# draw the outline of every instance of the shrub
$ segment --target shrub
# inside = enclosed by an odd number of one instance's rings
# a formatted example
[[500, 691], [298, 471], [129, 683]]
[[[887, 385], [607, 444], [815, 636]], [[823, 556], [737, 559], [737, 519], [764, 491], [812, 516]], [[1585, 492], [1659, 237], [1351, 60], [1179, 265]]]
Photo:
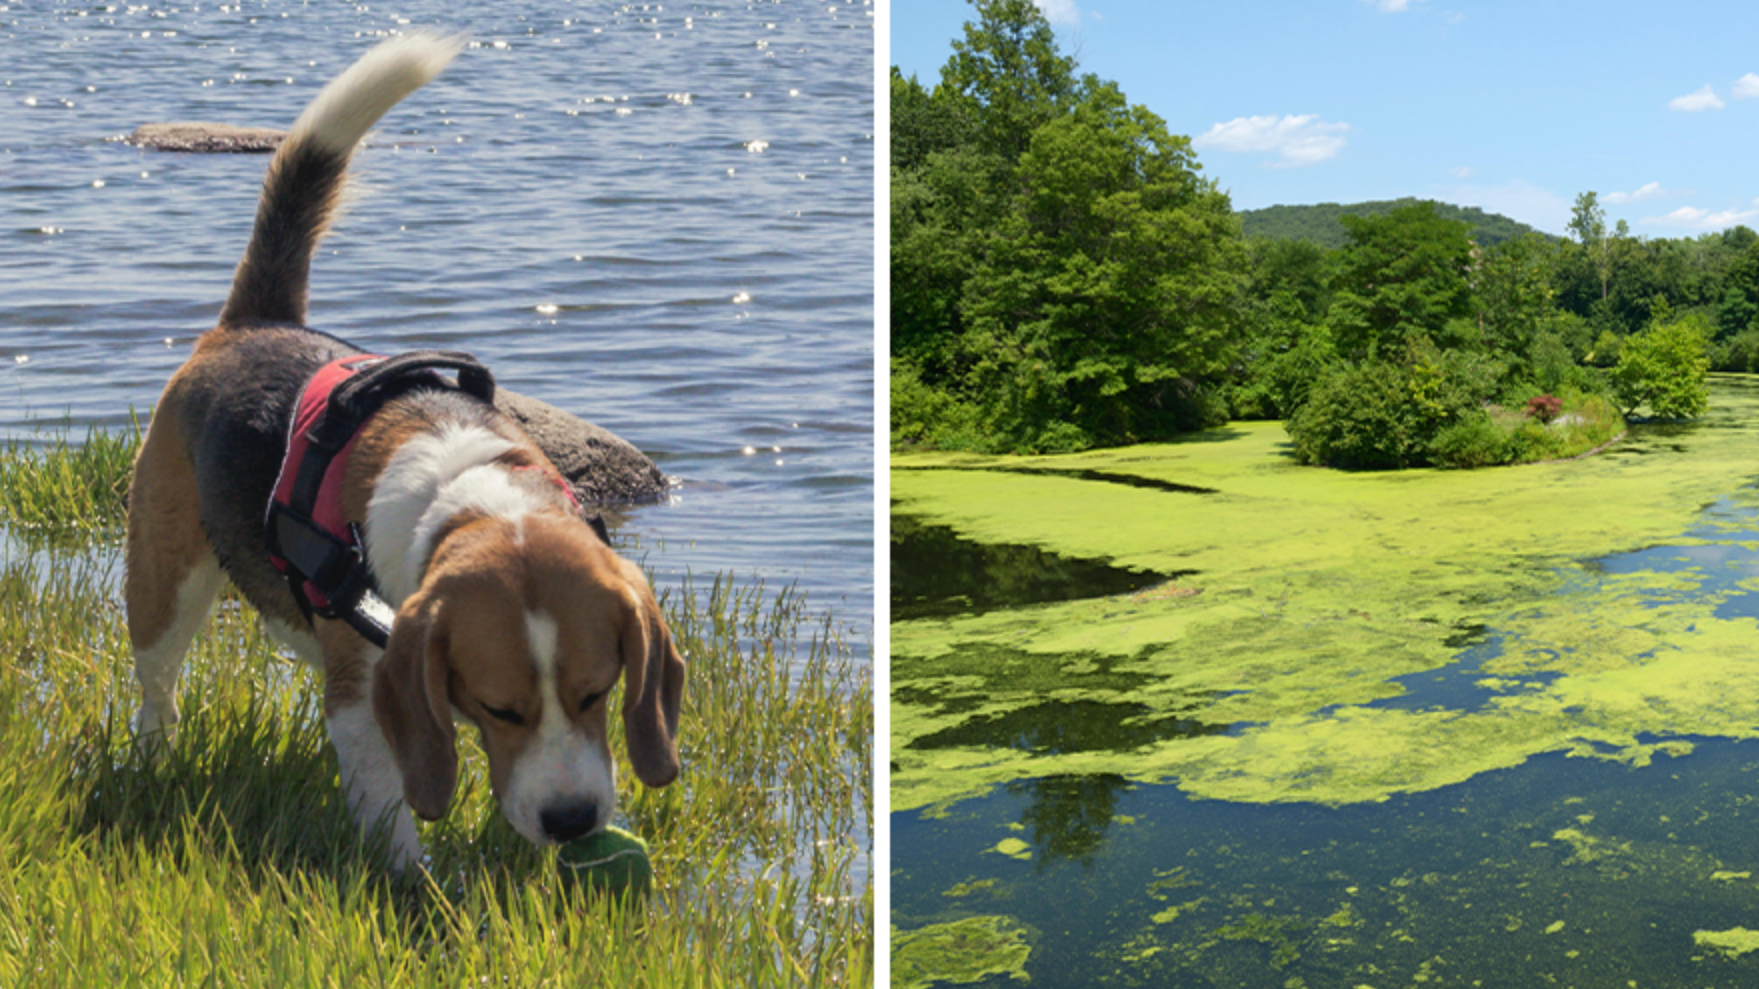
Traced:
[[1583, 358], [1585, 362], [1601, 368], [1610, 368], [1618, 362], [1624, 343], [1624, 339], [1610, 330], [1603, 329], [1596, 338], [1593, 347]]
[[1525, 406], [1525, 414], [1530, 418], [1536, 419], [1543, 424], [1550, 424], [1561, 413], [1563, 405], [1561, 400], [1549, 394], [1542, 394], [1528, 399]]
[[1712, 366], [1715, 370], [1748, 373], [1759, 371], [1759, 327], [1747, 327], [1713, 348]]
[[1558, 459], [1566, 454], [1568, 445], [1565, 431], [1549, 429], [1545, 426], [1531, 420], [1523, 421], [1506, 439], [1511, 460], [1524, 463]]
[[1314, 383], [1307, 400], [1288, 421], [1286, 427], [1294, 443], [1296, 455], [1301, 461], [1350, 469], [1385, 469], [1424, 465], [1436, 424], [1419, 402], [1410, 372], [1395, 365], [1372, 362], [1335, 372]]
[[1646, 329], [1625, 340], [1611, 378], [1618, 400], [1627, 415], [1646, 405], [1654, 417], [1674, 419], [1695, 417], [1708, 410], [1709, 325], [1701, 315], [1693, 314], [1678, 319], [1656, 318]]
[[1430, 459], [1438, 466], [1450, 468], [1469, 469], [1507, 463], [1515, 453], [1508, 434], [1486, 414], [1480, 411], [1445, 427], [1437, 433], [1429, 448]]
[[1291, 348], [1272, 357], [1264, 374], [1280, 415], [1285, 418], [1292, 416], [1306, 401], [1315, 386], [1338, 371], [1342, 364], [1328, 329], [1322, 326], [1304, 328], [1302, 335]]
[[890, 420], [892, 448], [899, 449], [919, 445], [948, 449], [983, 449], [985, 431], [979, 427], [977, 411], [948, 392], [923, 382], [917, 368], [905, 359], [893, 358], [890, 384], [891, 398]]
[[1086, 431], [1071, 423], [1058, 420], [1043, 425], [1034, 437], [1025, 443], [1019, 445], [1019, 452], [1035, 454], [1054, 454], [1078, 452], [1093, 446], [1093, 439]]

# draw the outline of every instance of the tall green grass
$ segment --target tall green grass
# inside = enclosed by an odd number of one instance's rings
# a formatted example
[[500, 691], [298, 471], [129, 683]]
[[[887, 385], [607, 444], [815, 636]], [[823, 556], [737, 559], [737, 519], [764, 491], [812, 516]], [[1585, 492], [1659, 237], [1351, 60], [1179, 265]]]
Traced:
[[[461, 732], [460, 790], [446, 819], [422, 827], [429, 868], [397, 877], [382, 864], [382, 842], [361, 839], [343, 807], [336, 764], [323, 727], [318, 676], [279, 655], [248, 605], [226, 596], [188, 658], [180, 694], [184, 717], [176, 745], [153, 762], [136, 755], [127, 724], [137, 700], [119, 597], [119, 556], [113, 540], [43, 541], [0, 535], [0, 986], [715, 986], [872, 985], [872, 878], [862, 869], [871, 824], [872, 696], [868, 672], [834, 626], [813, 617], [797, 594], [721, 578], [661, 595], [673, 631], [691, 666], [681, 720], [683, 775], [673, 786], [652, 792], [635, 783], [612, 718], [620, 782], [619, 823], [650, 842], [656, 883], [647, 901], [598, 897], [561, 881], [552, 856], [511, 832], [488, 793], [485, 761], [470, 732]], [[67, 444], [30, 451], [38, 469], [4, 476], [63, 479], [110, 460]], [[73, 522], [91, 532], [115, 524], [96, 511], [82, 520]], [[41, 505], [41, 490], [6, 502], [26, 506]]]
[[0, 444], [0, 526], [15, 530], [63, 533], [80, 530], [121, 530], [126, 518], [126, 498], [134, 458], [141, 441], [140, 423], [136, 420], [129, 428], [116, 432], [89, 430], [83, 442], [73, 443], [67, 431], [50, 432], [33, 444], [16, 438]]

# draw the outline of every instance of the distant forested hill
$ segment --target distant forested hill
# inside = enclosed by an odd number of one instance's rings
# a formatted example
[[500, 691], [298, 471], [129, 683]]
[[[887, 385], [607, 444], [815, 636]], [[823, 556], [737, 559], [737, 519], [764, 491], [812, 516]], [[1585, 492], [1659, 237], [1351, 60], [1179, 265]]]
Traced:
[[[1343, 215], [1378, 216], [1421, 201], [1411, 196], [1397, 200], [1369, 202], [1345, 205], [1334, 203], [1309, 205], [1279, 206], [1240, 212], [1246, 236], [1276, 239], [1302, 239], [1333, 249], [1345, 246], [1348, 237], [1338, 218]], [[1504, 216], [1487, 212], [1475, 207], [1461, 207], [1437, 202], [1434, 209], [1438, 215], [1449, 220], [1464, 220], [1472, 225], [1472, 237], [1482, 249], [1528, 233], [1538, 233], [1551, 239], [1557, 239]]]

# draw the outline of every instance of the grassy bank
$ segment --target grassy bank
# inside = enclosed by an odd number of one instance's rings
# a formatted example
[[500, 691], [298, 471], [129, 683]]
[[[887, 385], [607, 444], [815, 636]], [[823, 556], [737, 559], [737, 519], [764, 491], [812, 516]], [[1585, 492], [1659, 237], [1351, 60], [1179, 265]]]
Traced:
[[225, 598], [186, 664], [179, 744], [156, 766], [135, 757], [127, 725], [137, 699], [119, 599], [118, 487], [104, 471], [127, 461], [129, 443], [87, 441], [0, 450], [0, 514], [7, 528], [0, 565], [0, 986], [44, 986], [871, 985], [871, 883], [861, 872], [871, 813], [871, 683], [852, 651], [794, 595], [723, 579], [662, 594], [672, 632], [692, 664], [681, 721], [684, 774], [671, 788], [651, 792], [638, 785], [623, 755], [620, 723], [610, 726], [622, 783], [618, 823], [649, 841], [657, 884], [646, 903], [597, 898], [560, 881], [553, 859], [510, 832], [488, 792], [485, 761], [470, 732], [461, 732], [460, 791], [447, 818], [422, 828], [432, 871], [407, 878], [391, 877], [349, 822], [322, 721], [318, 678], [278, 654], [246, 604]]
[[[1759, 380], [1731, 375], [1714, 380], [1711, 412], [1697, 424], [1646, 426], [1598, 457], [1483, 470], [1353, 473], [1298, 466], [1278, 423], [1240, 423], [1175, 442], [1060, 457], [894, 456], [894, 509], [980, 542], [1019, 544], [1176, 577], [1147, 591], [894, 624], [892, 642], [893, 810], [945, 804], [1030, 778], [1114, 773], [1136, 782], [1173, 782], [1191, 796], [1251, 802], [1355, 803], [1427, 791], [1556, 751], [1638, 763], [1690, 743], [1665, 740], [1683, 733], [1759, 738], [1759, 672], [1749, 660], [1755, 620], [1740, 613], [1747, 585], [1708, 588], [1708, 580], [1735, 576], [1743, 512], [1759, 507], [1751, 479], [1759, 429]], [[964, 741], [1007, 728], [1017, 739], [1037, 716], [1087, 710], [1104, 744], [1038, 746]], [[1471, 707], [1376, 705], [1463, 669]], [[1657, 545], [1677, 546], [1701, 568], [1602, 568], [1600, 559]], [[1494, 638], [1496, 649], [1480, 666], [1459, 661], [1463, 650]]]

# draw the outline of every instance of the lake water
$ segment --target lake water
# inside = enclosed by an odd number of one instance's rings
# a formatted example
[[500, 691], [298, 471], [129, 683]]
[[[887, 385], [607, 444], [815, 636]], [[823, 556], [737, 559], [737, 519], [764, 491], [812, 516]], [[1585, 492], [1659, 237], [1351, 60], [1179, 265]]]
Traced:
[[[1035, 460], [911, 457], [892, 485], [906, 524], [893, 526], [894, 600], [909, 616], [894, 628], [893, 970], [899, 986], [976, 985], [1225, 987], [1555, 986], [1738, 987], [1759, 984], [1759, 749], [1759, 701], [1750, 685], [1759, 614], [1759, 470], [1749, 454], [1759, 425], [1752, 377], [1718, 379], [1711, 412], [1700, 424], [1643, 429], [1594, 461], [1476, 472], [1349, 475], [1294, 467], [1266, 429], [1236, 428], [1197, 442]], [[1117, 578], [1159, 573], [1159, 586], [1106, 588], [1097, 548], [1110, 539]], [[932, 581], [907, 581], [939, 553], [956, 564]], [[1149, 480], [1136, 495], [1105, 488], [1123, 472]], [[1071, 520], [1084, 510], [1109, 525], [1079, 531]]]
[[627, 522], [665, 580], [688, 571], [798, 585], [866, 650], [872, 623], [873, 193], [873, 8], [868, 2], [398, 4], [194, 3], [0, 5], [0, 437], [28, 436], [44, 420], [111, 428], [148, 409], [197, 334], [214, 322], [250, 228], [266, 156], [170, 154], [141, 150], [115, 140], [143, 123], [192, 119], [284, 128], [322, 84], [388, 32], [423, 26], [467, 33], [473, 43], [442, 76], [391, 112], [356, 158], [356, 200], [314, 262], [310, 324], [382, 353], [433, 346], [472, 351], [509, 387], [577, 414], [634, 442], [680, 482], [669, 504], [638, 510]]

